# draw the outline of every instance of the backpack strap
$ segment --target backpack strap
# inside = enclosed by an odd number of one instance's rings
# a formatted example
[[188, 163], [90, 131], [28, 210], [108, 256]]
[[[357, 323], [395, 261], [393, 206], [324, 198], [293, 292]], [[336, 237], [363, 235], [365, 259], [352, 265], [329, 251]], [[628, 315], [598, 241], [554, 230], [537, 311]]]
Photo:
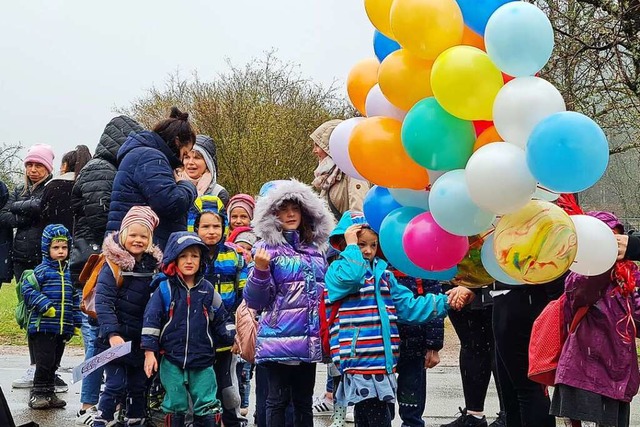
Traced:
[[168, 314], [169, 310], [171, 301], [171, 287], [168, 280], [164, 280], [158, 285], [158, 290], [160, 293], [163, 305], [163, 312]]
[[589, 309], [589, 306], [582, 306], [584, 307], [579, 307], [576, 311], [572, 320], [569, 331], [569, 334], [572, 334], [577, 328], [579, 324], [584, 317], [587, 313]]

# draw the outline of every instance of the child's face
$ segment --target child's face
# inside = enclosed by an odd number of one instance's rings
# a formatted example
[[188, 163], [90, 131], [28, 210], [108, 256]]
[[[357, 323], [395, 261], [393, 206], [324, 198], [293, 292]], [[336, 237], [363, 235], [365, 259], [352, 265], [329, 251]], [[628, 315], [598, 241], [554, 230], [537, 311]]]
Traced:
[[378, 236], [373, 230], [369, 229], [363, 229], [358, 236], [358, 245], [363, 256], [367, 260], [371, 261], [375, 258], [378, 248]]
[[177, 269], [181, 272], [183, 276], [195, 276], [199, 269], [200, 268], [201, 252], [199, 248], [195, 246], [191, 246], [182, 251], [179, 255], [177, 259]]
[[68, 242], [65, 240], [53, 240], [49, 250], [49, 254], [52, 260], [57, 261], [62, 261], [66, 259], [68, 255]]
[[127, 251], [135, 257], [142, 255], [146, 251], [149, 246], [151, 235], [150, 230], [144, 225], [136, 223], [133, 223], [128, 226], [126, 240], [125, 238], [124, 246]]
[[205, 213], [201, 215], [198, 228], [198, 234], [207, 246], [212, 246], [217, 244], [222, 239], [222, 224], [219, 216], [211, 213]]
[[231, 230], [236, 229], [235, 228], [244, 226], [249, 227], [251, 219], [245, 209], [240, 207], [236, 207], [231, 211], [229, 216], [230, 226]]
[[302, 216], [300, 206], [294, 202], [288, 201], [283, 204], [277, 212], [276, 216], [282, 224], [283, 230], [286, 231], [297, 230], [301, 223]]
[[183, 158], [184, 169], [189, 178], [194, 179], [199, 179], [206, 172], [207, 168], [206, 163], [201, 153], [194, 150], [192, 150], [185, 154]]
[[250, 243], [242, 242], [238, 242], [237, 245], [242, 248], [249, 253], [251, 253], [252, 249], [252, 245], [248, 244]]

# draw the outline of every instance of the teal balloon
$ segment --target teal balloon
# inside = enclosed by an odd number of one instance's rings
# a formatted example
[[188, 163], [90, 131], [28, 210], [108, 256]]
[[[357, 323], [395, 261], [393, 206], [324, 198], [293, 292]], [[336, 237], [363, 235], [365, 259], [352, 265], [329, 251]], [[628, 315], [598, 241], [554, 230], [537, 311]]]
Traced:
[[446, 112], [438, 103], [433, 96], [420, 101], [407, 113], [402, 126], [401, 136], [403, 145], [408, 154], [416, 163], [430, 170], [444, 170], [463, 169], [472, 154], [475, 141], [475, 130], [472, 122], [460, 119]]
[[494, 234], [492, 234], [485, 239], [481, 251], [481, 260], [484, 268], [493, 278], [502, 283], [512, 285], [517, 285], [522, 284], [505, 273], [499, 265], [494, 254]]

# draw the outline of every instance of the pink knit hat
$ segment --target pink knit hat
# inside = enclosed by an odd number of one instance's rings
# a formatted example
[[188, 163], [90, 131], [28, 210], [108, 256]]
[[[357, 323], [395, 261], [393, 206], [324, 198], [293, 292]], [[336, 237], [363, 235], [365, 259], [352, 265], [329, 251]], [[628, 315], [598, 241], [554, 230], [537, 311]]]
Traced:
[[120, 227], [120, 231], [124, 230], [129, 226], [134, 223], [139, 223], [147, 227], [151, 231], [153, 232], [159, 222], [159, 218], [151, 208], [147, 206], [133, 206], [127, 213], [123, 219]]
[[255, 200], [250, 195], [246, 194], [237, 194], [230, 199], [228, 203], [227, 210], [227, 216], [230, 217], [232, 210], [237, 207], [243, 208], [247, 213], [250, 219], [253, 220], [253, 214], [255, 206]]
[[24, 160], [25, 165], [30, 162], [42, 164], [46, 168], [49, 173], [51, 173], [53, 169], [53, 161], [55, 157], [51, 146], [46, 144], [35, 144], [28, 149], [27, 155]]

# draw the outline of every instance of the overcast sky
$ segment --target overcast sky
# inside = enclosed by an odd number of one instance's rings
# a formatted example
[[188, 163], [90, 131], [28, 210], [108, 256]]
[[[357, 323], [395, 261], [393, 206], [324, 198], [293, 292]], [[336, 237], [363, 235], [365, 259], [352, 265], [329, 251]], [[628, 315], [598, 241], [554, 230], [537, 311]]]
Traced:
[[177, 70], [185, 76], [196, 70], [203, 80], [210, 80], [226, 70], [225, 57], [240, 66], [274, 48], [279, 59], [299, 64], [301, 74], [327, 86], [337, 79], [344, 93], [344, 82], [351, 66], [360, 59], [373, 55], [372, 42], [373, 29], [366, 16], [362, 0], [171, 0], [30, 0], [3, 2], [0, 21], [0, 143], [21, 143], [26, 147], [36, 143], [49, 143], [56, 152], [55, 167], [57, 171], [63, 153], [85, 143], [93, 152], [104, 126], [114, 115], [114, 108], [127, 106], [152, 86], [162, 86], [169, 75]]

